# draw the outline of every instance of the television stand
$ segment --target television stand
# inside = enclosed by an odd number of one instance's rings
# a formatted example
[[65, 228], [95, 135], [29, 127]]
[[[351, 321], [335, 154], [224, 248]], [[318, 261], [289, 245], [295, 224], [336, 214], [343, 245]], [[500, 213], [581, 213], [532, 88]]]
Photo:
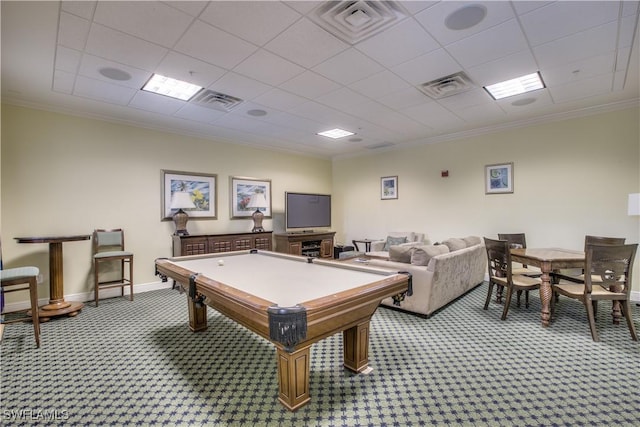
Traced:
[[307, 232], [281, 233], [274, 234], [277, 252], [308, 257], [333, 258], [333, 244], [335, 232], [319, 232], [309, 231]]

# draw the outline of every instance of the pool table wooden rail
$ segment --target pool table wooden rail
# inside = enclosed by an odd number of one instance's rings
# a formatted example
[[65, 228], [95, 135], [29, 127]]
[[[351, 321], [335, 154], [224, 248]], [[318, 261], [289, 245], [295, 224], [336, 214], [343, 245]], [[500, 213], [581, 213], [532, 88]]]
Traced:
[[[369, 322], [382, 300], [387, 297], [408, 291], [409, 276], [402, 274], [391, 274], [386, 271], [386, 275], [381, 275], [380, 280], [312, 300], [299, 302], [306, 308], [307, 324], [306, 337], [287, 351], [282, 343], [270, 339], [268, 308], [274, 306], [273, 302], [249, 294], [230, 285], [200, 274], [195, 276], [196, 293], [204, 298], [204, 304], [198, 304], [188, 297], [189, 326], [192, 331], [201, 331], [207, 328], [206, 305], [210, 306], [219, 312], [271, 342], [276, 346], [279, 384], [279, 401], [290, 410], [295, 410], [310, 400], [309, 386], [310, 358], [310, 349], [312, 344], [341, 331], [343, 332], [343, 366], [355, 372], [361, 372], [368, 367]], [[171, 277], [184, 289], [188, 291], [190, 277], [195, 273], [168, 259], [158, 259], [155, 264], [158, 274]], [[334, 268], [342, 268], [355, 269], [343, 264], [335, 263]], [[173, 260], [192, 259], [194, 257], [180, 257]], [[306, 260], [295, 257], [296, 261], [306, 262]], [[356, 270], [367, 270], [357, 266]]]

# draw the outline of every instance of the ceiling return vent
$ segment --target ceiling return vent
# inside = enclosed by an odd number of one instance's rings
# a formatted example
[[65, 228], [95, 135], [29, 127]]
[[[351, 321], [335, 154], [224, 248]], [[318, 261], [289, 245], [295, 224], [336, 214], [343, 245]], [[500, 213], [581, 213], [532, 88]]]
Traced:
[[467, 75], [463, 72], [458, 72], [417, 86], [420, 90], [433, 99], [440, 99], [461, 93], [473, 89], [475, 86]]
[[396, 145], [390, 142], [381, 142], [383, 143], [368, 145], [364, 147], [372, 150], [379, 149], [393, 146]]
[[188, 103], [225, 112], [229, 112], [243, 102], [243, 100], [229, 95], [206, 89], [201, 91], [192, 98]]
[[355, 44], [382, 31], [406, 18], [409, 14], [397, 1], [370, 1], [361, 0], [357, 1], [325, 1], [307, 16], [327, 31], [349, 44]]

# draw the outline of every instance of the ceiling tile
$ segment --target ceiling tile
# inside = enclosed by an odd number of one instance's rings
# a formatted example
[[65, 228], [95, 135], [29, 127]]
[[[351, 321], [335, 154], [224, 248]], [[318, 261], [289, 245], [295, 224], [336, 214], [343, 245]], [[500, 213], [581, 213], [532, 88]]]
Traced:
[[530, 43], [535, 46], [606, 23], [617, 20], [620, 7], [619, 1], [581, 1], [579, 7], [566, 1], [558, 1], [520, 16], [520, 21]]
[[378, 98], [377, 101], [393, 109], [400, 110], [427, 102], [431, 102], [431, 99], [414, 87], [408, 87]]
[[348, 48], [348, 45], [311, 22], [310, 20], [303, 18], [298, 21], [274, 39], [264, 46], [265, 48], [295, 63], [307, 68], [311, 68], [331, 57]]
[[158, 2], [139, 2], [133, 1], [119, 2], [103, 1], [98, 3], [93, 21], [103, 25], [169, 48], [173, 46], [191, 23], [194, 18], [181, 11]]
[[155, 73], [176, 79], [185, 81], [205, 87], [208, 87], [220, 78], [227, 72], [224, 69], [208, 63], [174, 51], [170, 51], [156, 68]]
[[[137, 90], [142, 88], [152, 75], [149, 72], [131, 67], [121, 65], [121, 64], [91, 55], [84, 54], [78, 72], [79, 75], [121, 86], [129, 87]], [[100, 70], [104, 68], [114, 68], [128, 73], [131, 77], [130, 79], [121, 81], [110, 79], [101, 74]]]
[[56, 70], [61, 70], [72, 73], [76, 73], [81, 60], [82, 54], [80, 51], [72, 49], [67, 48], [63, 46], [59, 46], [56, 48], [55, 67]]
[[96, 5], [97, 1], [61, 1], [61, 10], [78, 16], [88, 20], [92, 19]]
[[53, 77], [53, 89], [54, 91], [68, 94], [72, 94], [75, 82], [75, 73], [70, 73], [63, 70], [55, 70]]
[[552, 105], [553, 101], [551, 98], [549, 90], [544, 89], [524, 94], [501, 99], [495, 102], [504, 111], [511, 116], [524, 116], [532, 111], [543, 109]]
[[472, 67], [510, 55], [528, 48], [527, 43], [516, 20], [510, 20], [482, 32], [476, 34], [472, 37], [465, 38], [444, 47], [463, 67]]
[[613, 81], [613, 73], [597, 76], [592, 78], [580, 80], [574, 83], [567, 84], [551, 88], [548, 88], [555, 103], [561, 103], [580, 99], [597, 95], [611, 92]]
[[401, 112], [417, 121], [426, 125], [436, 130], [445, 130], [457, 125], [463, 123], [461, 119], [446, 109], [435, 102], [431, 102], [401, 110]]
[[202, 107], [189, 103], [185, 103], [178, 111], [173, 114], [173, 116], [193, 121], [201, 122], [206, 123], [212, 123], [221, 117], [227, 115], [228, 113], [213, 109], [209, 108]]
[[350, 89], [343, 87], [327, 94], [317, 97], [316, 101], [347, 113], [357, 110], [361, 104], [364, 104], [368, 102], [373, 102], [370, 99], [355, 92]]
[[468, 76], [479, 86], [484, 86], [525, 75], [538, 71], [538, 65], [530, 50], [527, 49], [474, 67], [468, 68]]
[[582, 79], [610, 73], [614, 70], [615, 62], [615, 52], [610, 53], [562, 65], [557, 67], [545, 68], [541, 70], [544, 77], [544, 82], [548, 87], [552, 87], [568, 83], [573, 83]]
[[479, 86], [474, 89], [438, 100], [438, 103], [451, 111], [456, 111], [460, 109], [478, 105], [485, 105], [489, 103], [494, 102], [488, 93], [480, 86]]
[[196, 21], [187, 31], [175, 46], [175, 50], [209, 63], [227, 69], [231, 69], [257, 50], [257, 47], [239, 38], [227, 33], [201, 21]]
[[153, 71], [167, 53], [167, 49], [140, 39], [108, 28], [94, 23], [91, 27], [86, 47], [86, 52], [134, 67], [150, 71]]
[[355, 82], [350, 85], [350, 88], [357, 92], [373, 99], [377, 99], [393, 93], [402, 89], [405, 89], [411, 86], [407, 82], [391, 72], [386, 70], [359, 81]]
[[465, 7], [478, 5], [478, 2], [443, 1], [417, 14], [416, 19], [440, 44], [445, 45], [470, 36], [477, 33], [509, 20], [515, 18], [510, 2], [502, 1], [484, 2], [480, 5], [486, 8], [486, 16], [482, 21], [474, 26], [467, 29], [457, 30], [451, 30], [445, 24], [445, 19], [452, 13]]
[[77, 76], [73, 94], [76, 95], [93, 99], [100, 100], [110, 103], [121, 105], [127, 105], [137, 91], [134, 89], [121, 86], [97, 80], [92, 79], [82, 76]]
[[463, 119], [467, 123], [484, 123], [488, 121], [497, 122], [503, 120], [506, 116], [505, 112], [495, 103], [491, 103], [489, 104], [472, 106], [456, 110], [456, 115]]
[[78, 50], [83, 50], [85, 46], [91, 25], [90, 21], [81, 18], [67, 13], [61, 12], [60, 15], [60, 23], [58, 31], [58, 44], [70, 48]]
[[437, 49], [439, 45], [414, 19], [407, 19], [390, 28], [389, 30], [358, 43], [355, 47], [362, 52], [385, 66], [390, 67], [400, 64], [427, 52]]
[[198, 18], [225, 31], [259, 46], [262, 46], [294, 23], [301, 15], [282, 3], [271, 1], [254, 1], [236, 2], [212, 1]]
[[194, 17], [198, 16], [210, 2], [208, 1], [195, 1], [191, 0], [187, 1], [181, 0], [175, 1], [165, 1], [164, 3], [170, 6], [180, 10]]
[[305, 69], [295, 64], [265, 50], [261, 49], [253, 54], [236, 67], [235, 66], [234, 71], [262, 82], [271, 85], [276, 86], [304, 72]]
[[185, 101], [178, 100], [170, 97], [143, 91], [138, 91], [130, 102], [129, 106], [151, 112], [168, 115], [172, 115], [185, 105]]
[[616, 49], [617, 23], [611, 23], [569, 36], [538, 46], [533, 49], [534, 53], [541, 67], [556, 66], [611, 52]]
[[210, 86], [211, 89], [233, 96], [240, 98], [246, 101], [251, 100], [263, 94], [272, 88], [271, 87], [255, 80], [245, 77], [236, 73], [227, 73], [220, 79]]
[[424, 83], [461, 71], [460, 65], [443, 49], [439, 49], [430, 52], [396, 66], [391, 70], [408, 82], [414, 85], [418, 85]]
[[384, 68], [354, 48], [350, 48], [344, 51], [313, 68], [313, 71], [341, 84], [348, 85], [383, 70]]
[[340, 85], [311, 71], [307, 71], [280, 85], [281, 88], [300, 96], [312, 99], [337, 89], [341, 86]]
[[277, 88], [275, 88], [255, 98], [254, 101], [259, 104], [285, 111], [293, 108], [307, 101], [307, 99]]

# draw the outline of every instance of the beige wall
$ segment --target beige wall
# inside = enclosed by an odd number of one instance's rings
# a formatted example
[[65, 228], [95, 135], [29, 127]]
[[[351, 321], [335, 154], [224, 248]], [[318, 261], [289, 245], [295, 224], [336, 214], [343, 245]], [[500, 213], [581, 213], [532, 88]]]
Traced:
[[[638, 125], [638, 108], [510, 130], [450, 142], [421, 146], [363, 157], [335, 160], [333, 164], [335, 223], [339, 241], [349, 242], [354, 238], [385, 238], [387, 231], [415, 230], [428, 233], [433, 241], [472, 234], [496, 238], [498, 232], [526, 232], [528, 246], [550, 246], [582, 249], [585, 234], [626, 237], [629, 243], [639, 242], [640, 217], [627, 217], [627, 198], [629, 193], [640, 192], [640, 141]], [[502, 162], [514, 162], [514, 194], [486, 195], [484, 189], [484, 165]], [[398, 175], [400, 197], [396, 200], [380, 200], [380, 177]], [[634, 283], [635, 298], [640, 300], [640, 268], [636, 259]], [[449, 178], [441, 178], [441, 170], [449, 170]]]
[[[125, 227], [128, 246], [136, 255], [136, 283], [154, 283], [153, 259], [171, 254], [172, 222], [160, 222], [160, 169], [167, 169], [218, 174], [218, 220], [188, 222], [190, 234], [251, 230], [251, 220], [229, 220], [229, 176], [249, 176], [272, 179], [274, 220], [265, 220], [265, 228], [282, 228], [285, 190], [333, 193], [333, 226], [339, 243], [358, 237], [384, 238], [389, 230], [420, 230], [428, 233], [432, 240], [468, 235], [494, 236], [499, 232], [526, 232], [529, 246], [556, 246], [581, 249], [585, 234], [623, 236], [633, 243], [640, 241], [640, 218], [626, 216], [627, 193], [640, 192], [640, 141], [637, 108], [507, 131], [460, 140], [331, 161], [260, 150], [60, 114], [4, 105], [2, 110], [1, 175], [1, 225], [5, 266], [27, 263], [40, 266], [45, 275], [40, 297], [48, 295], [47, 245], [15, 244], [13, 236], [90, 233], [96, 227]], [[86, 298], [92, 291], [90, 242], [74, 242], [64, 244], [65, 292], [69, 299]], [[484, 164], [514, 162], [515, 193], [506, 195], [484, 195]], [[399, 176], [399, 200], [380, 200], [380, 176]], [[635, 298], [640, 300], [639, 272], [634, 279]], [[449, 170], [449, 178], [440, 178], [440, 170]]]
[[[19, 236], [90, 234], [94, 228], [121, 227], [125, 229], [127, 248], [135, 253], [135, 282], [142, 284], [159, 281], [154, 275], [154, 259], [171, 255], [171, 235], [174, 230], [173, 222], [160, 222], [161, 169], [218, 174], [218, 220], [190, 220], [188, 227], [190, 234], [250, 231], [253, 225], [251, 219], [229, 220], [229, 176], [246, 176], [272, 180], [272, 201], [275, 220], [265, 219], [263, 224], [268, 231], [275, 225], [283, 227], [284, 191], [331, 192], [331, 161], [255, 149], [66, 115], [5, 105], [2, 110], [2, 168], [1, 172], [2, 220], [2, 247], [5, 267], [27, 264], [39, 266], [44, 275], [44, 284], [39, 288], [40, 298], [48, 296], [48, 248], [46, 244], [17, 244], [13, 238]], [[64, 290], [69, 299], [82, 299], [93, 290], [91, 271], [91, 243], [86, 241], [64, 243]]]

